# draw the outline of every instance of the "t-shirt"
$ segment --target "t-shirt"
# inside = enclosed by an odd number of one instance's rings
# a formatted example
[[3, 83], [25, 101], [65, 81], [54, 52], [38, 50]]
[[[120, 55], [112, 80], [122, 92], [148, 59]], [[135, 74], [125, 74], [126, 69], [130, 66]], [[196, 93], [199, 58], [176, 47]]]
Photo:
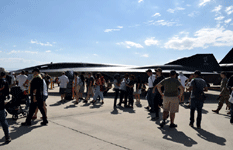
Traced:
[[59, 77], [59, 81], [57, 82], [60, 82], [60, 88], [67, 88], [67, 84], [69, 81], [68, 77], [65, 75], [61, 75], [63, 76]]
[[31, 97], [33, 100], [33, 92], [36, 88], [36, 100], [42, 100], [43, 96], [43, 80], [41, 78], [37, 77], [35, 77], [31, 82], [31, 90], [30, 88], [31, 92], [30, 90]]
[[92, 82], [92, 85], [91, 86], [93, 86], [94, 80], [94, 78], [92, 77], [88, 78], [87, 79], [87, 83], [86, 81], [88, 88], [90, 85], [90, 82]]
[[21, 90], [24, 91], [26, 90], [26, 87], [22, 85], [26, 82], [27, 78], [27, 76], [25, 75], [18, 75], [16, 78], [16, 79], [18, 82], [18, 84]]
[[185, 82], [188, 78], [187, 77], [183, 75], [179, 75], [178, 78], [179, 80], [180, 78], [180, 81], [183, 87], [185, 87]]
[[159, 83], [160, 84], [164, 86], [164, 96], [170, 97], [174, 97], [178, 96], [178, 87], [182, 84], [175, 78], [167, 77], [169, 78], [166, 78]]
[[117, 85], [118, 81], [116, 79], [112, 82], [114, 83], [114, 87], [115, 89], [119, 89], [119, 86]]
[[120, 88], [121, 89], [119, 90], [126, 91], [126, 79], [124, 78], [121, 83]]
[[[191, 92], [191, 98], [195, 98], [195, 95], [199, 95], [204, 92], [203, 91], [203, 90], [206, 86], [207, 88], [207, 85], [204, 79], [200, 78], [194, 78], [196, 79], [192, 79], [191, 84], [191, 85], [193, 88], [193, 90]], [[194, 93], [195, 88], [194, 90], [194, 88], [196, 87], [196, 91], [198, 92]]]
[[148, 78], [148, 84], [149, 88], [153, 88], [153, 84], [156, 78], [154, 74], [153, 74], [149, 77]]
[[48, 92], [47, 85], [44, 79], [43, 80], [43, 94], [44, 96], [48, 96]]

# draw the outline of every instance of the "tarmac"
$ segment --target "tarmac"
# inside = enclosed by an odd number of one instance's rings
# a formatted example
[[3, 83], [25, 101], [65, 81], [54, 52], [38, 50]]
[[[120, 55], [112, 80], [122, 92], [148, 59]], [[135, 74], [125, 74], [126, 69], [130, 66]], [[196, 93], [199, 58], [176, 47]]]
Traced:
[[[203, 108], [202, 129], [191, 128], [189, 125], [190, 110], [186, 107], [180, 106], [179, 113], [176, 114], [175, 123], [179, 126], [174, 129], [169, 128], [169, 118], [166, 125], [162, 130], [159, 126], [160, 120], [156, 121], [152, 121], [149, 112], [143, 108], [147, 106], [145, 98], [141, 99], [141, 105], [134, 106], [134, 109], [126, 108], [121, 108], [113, 109], [113, 98], [112, 96], [105, 98], [103, 106], [99, 102], [95, 105], [85, 104], [82, 102], [76, 105], [71, 100], [64, 103], [60, 103], [60, 97], [58, 93], [59, 88], [55, 87], [53, 90], [49, 90], [49, 98], [47, 99], [48, 119], [49, 122], [47, 126], [41, 126], [40, 121], [41, 114], [39, 112], [36, 120], [32, 121], [32, 126], [26, 127], [19, 125], [25, 121], [25, 117], [21, 117], [16, 121], [12, 120], [10, 115], [7, 116], [12, 142], [8, 144], [4, 144], [4, 135], [3, 131], [0, 131], [0, 150], [58, 150], [122, 150], [126, 149], [139, 150], [183, 150], [187, 149], [202, 150], [202, 149], [209, 150], [233, 150], [233, 126], [230, 122], [230, 116], [225, 114], [229, 112], [223, 107], [219, 114], [213, 114], [212, 109], [217, 109], [217, 98], [220, 91], [209, 91]], [[162, 118], [162, 112], [159, 117]]]

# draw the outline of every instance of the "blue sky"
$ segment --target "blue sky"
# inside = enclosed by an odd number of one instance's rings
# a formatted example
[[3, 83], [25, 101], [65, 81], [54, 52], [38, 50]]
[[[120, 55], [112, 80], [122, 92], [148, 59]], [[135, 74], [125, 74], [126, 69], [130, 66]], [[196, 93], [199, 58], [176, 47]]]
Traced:
[[155, 0], [66, 0], [6, 0], [0, 2], [0, 66], [11, 70], [52, 62], [78, 62], [101, 63], [120, 64], [141, 66], [148, 65], [161, 65], [176, 59], [193, 55], [199, 53], [213, 53], [217, 60], [221, 60], [233, 46], [233, 4], [232, 0], [196, 0], [192, 1], [170, 0], [163, 1]]

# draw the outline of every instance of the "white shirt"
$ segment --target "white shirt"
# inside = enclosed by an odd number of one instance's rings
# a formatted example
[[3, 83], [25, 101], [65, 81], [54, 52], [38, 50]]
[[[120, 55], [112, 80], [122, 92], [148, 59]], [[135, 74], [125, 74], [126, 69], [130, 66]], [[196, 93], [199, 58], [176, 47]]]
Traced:
[[26, 82], [27, 78], [27, 76], [25, 75], [18, 75], [16, 78], [16, 79], [18, 82], [18, 84], [21, 90], [24, 91], [26, 90], [26, 87], [22, 85]]
[[180, 81], [183, 87], [185, 87], [185, 82], [188, 78], [187, 77], [183, 75], [179, 75], [178, 78], [179, 80], [180, 78]]
[[63, 76], [59, 77], [59, 81], [57, 82], [60, 82], [60, 88], [67, 88], [67, 84], [69, 81], [68, 77], [65, 75], [61, 75]]
[[155, 81], [156, 77], [153, 73], [148, 79], [148, 84], [149, 88], [153, 88], [153, 82]]
[[48, 96], [47, 85], [44, 79], [43, 80], [43, 94], [44, 96]]

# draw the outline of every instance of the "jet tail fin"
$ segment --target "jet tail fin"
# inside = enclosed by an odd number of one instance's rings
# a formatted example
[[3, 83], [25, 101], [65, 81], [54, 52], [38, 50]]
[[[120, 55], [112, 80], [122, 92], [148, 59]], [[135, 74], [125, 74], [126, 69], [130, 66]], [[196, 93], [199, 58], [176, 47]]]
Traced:
[[225, 57], [221, 60], [220, 64], [232, 64], [233, 62], [233, 48], [232, 48]]
[[199, 70], [203, 72], [210, 72], [221, 71], [221, 69], [216, 59], [213, 54], [197, 54], [192, 56], [183, 58], [177, 60], [166, 64], [167, 65], [180, 65], [195, 69], [195, 70]]

